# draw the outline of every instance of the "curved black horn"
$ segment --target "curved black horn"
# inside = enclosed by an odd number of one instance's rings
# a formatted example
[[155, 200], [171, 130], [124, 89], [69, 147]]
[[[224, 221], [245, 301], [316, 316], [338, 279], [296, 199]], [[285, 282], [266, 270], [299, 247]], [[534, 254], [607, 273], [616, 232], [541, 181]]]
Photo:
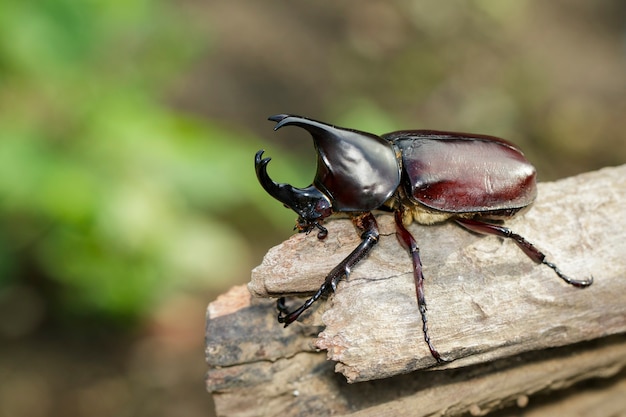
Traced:
[[[255, 168], [258, 180], [266, 191], [273, 197], [282, 203], [295, 211], [304, 219], [308, 221], [312, 221], [324, 215], [317, 210], [331, 206], [326, 197], [313, 185], [303, 189], [294, 187], [288, 184], [274, 182], [269, 176], [267, 172], [267, 166], [272, 158], [262, 158], [264, 151], [260, 149], [255, 156]], [[317, 204], [322, 200], [327, 203], [320, 206]]]
[[259, 150], [255, 156], [255, 168], [257, 177], [260, 183], [269, 194], [279, 201], [291, 207], [292, 202], [300, 190], [293, 187], [287, 184], [279, 184], [273, 181], [269, 176], [267, 172], [267, 166], [271, 159], [272, 158], [261, 158], [265, 150]]
[[401, 168], [391, 142], [371, 133], [331, 125], [296, 115], [280, 114], [268, 118], [276, 123], [274, 131], [288, 125], [295, 125], [308, 131], [312, 136], [318, 156], [317, 171], [313, 183], [330, 198], [334, 209], [338, 211], [369, 211], [380, 207], [396, 190], [400, 182]]

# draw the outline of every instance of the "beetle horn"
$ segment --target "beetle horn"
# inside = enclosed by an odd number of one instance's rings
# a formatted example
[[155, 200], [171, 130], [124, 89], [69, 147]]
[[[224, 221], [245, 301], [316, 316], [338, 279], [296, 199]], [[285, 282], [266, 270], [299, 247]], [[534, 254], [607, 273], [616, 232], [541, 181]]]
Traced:
[[258, 180], [266, 191], [273, 197], [284, 204], [289, 205], [303, 191], [288, 184], [283, 183], [279, 184], [273, 181], [269, 176], [267, 172], [267, 166], [271, 159], [272, 158], [262, 158], [264, 150], [259, 150], [255, 156], [255, 167]]
[[295, 125], [308, 131], [312, 136], [318, 156], [317, 171], [313, 184], [330, 198], [334, 209], [338, 211], [370, 211], [380, 207], [396, 190], [400, 182], [400, 164], [396, 158], [396, 154], [390, 142], [376, 135], [361, 131], [333, 126], [314, 120], [294, 115], [281, 114], [269, 117], [269, 120], [277, 122], [274, 131], [288, 125]]
[[294, 187], [288, 184], [274, 182], [269, 176], [267, 172], [267, 166], [272, 158], [262, 158], [264, 151], [260, 149], [255, 156], [255, 166], [257, 177], [263, 188], [273, 197], [299, 214], [301, 218], [308, 222], [312, 222], [329, 214], [324, 212], [323, 209], [330, 208], [330, 203], [326, 197], [313, 185], [303, 189]]

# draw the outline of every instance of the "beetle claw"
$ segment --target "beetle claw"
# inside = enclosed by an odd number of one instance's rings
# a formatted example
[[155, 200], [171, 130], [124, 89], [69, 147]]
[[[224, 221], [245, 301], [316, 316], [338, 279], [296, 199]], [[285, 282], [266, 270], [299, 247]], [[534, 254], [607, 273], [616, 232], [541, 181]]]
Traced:
[[285, 313], [288, 311], [286, 305], [286, 301], [285, 297], [280, 297], [277, 301], [277, 309], [279, 312], [280, 313]]
[[580, 288], [584, 288], [590, 286], [594, 280], [592, 275], [587, 279], [581, 280], [573, 279], [561, 272], [561, 270], [553, 263], [548, 261], [544, 258], [541, 263], [553, 269], [556, 274], [567, 283], [576, 287]]
[[317, 236], [319, 240], [322, 240], [326, 238], [328, 234], [328, 230], [323, 226], [317, 222], [316, 221], [313, 225], [319, 229], [319, 232]]

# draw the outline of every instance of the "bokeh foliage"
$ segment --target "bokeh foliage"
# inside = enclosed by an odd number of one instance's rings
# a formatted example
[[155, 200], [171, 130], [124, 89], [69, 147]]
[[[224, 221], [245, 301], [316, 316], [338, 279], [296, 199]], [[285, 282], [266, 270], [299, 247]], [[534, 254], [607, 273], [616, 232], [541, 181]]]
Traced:
[[[290, 235], [294, 214], [266, 195], [253, 176], [252, 157], [262, 147], [274, 158], [269, 168], [271, 177], [303, 187], [310, 183], [315, 157], [307, 133], [287, 128], [273, 134], [265, 116], [289, 112], [376, 133], [409, 128], [456, 130], [501, 136], [519, 145], [537, 168], [541, 182], [626, 162], [624, 56], [625, 2], [618, 0], [451, 0], [284, 2], [199, 0], [5, 0], [0, 3], [0, 376], [0, 415], [19, 416], [207, 416], [208, 398], [202, 387], [203, 316], [207, 302], [235, 283], [244, 283], [269, 247]], [[111, 329], [106, 323], [127, 323], [141, 317], [140, 327]], [[47, 317], [69, 326], [45, 326]]]
[[[46, 292], [40, 298], [67, 313], [125, 318], [139, 315], [165, 295], [177, 289], [209, 289], [246, 281], [259, 252], [288, 233], [294, 215], [266, 196], [254, 178], [251, 158], [263, 146], [274, 159], [270, 168], [272, 177], [305, 187], [311, 179], [310, 141], [284, 139], [300, 133], [281, 131], [262, 140], [250, 133], [269, 114], [288, 111], [378, 133], [403, 128], [428, 128], [472, 131], [504, 136], [521, 146], [546, 180], [623, 161], [623, 86], [614, 82], [620, 71], [613, 52], [619, 6], [596, 7], [583, 2], [565, 9], [532, 1], [474, 2], [379, 2], [303, 3], [275, 10], [255, 1], [242, 3], [151, 0], [107, 1], [99, 0], [8, 0], [0, 3], [0, 302], [3, 289], [26, 285]], [[590, 39], [590, 44], [609, 40], [610, 47], [584, 49], [593, 59], [579, 52], [577, 39]], [[285, 157], [265, 141], [270, 137], [302, 156]], [[558, 14], [559, 26], [540, 24]], [[285, 233], [278, 236], [272, 226], [280, 227]]]
[[61, 0], [23, 1], [11, 0], [0, 3], [0, 292], [12, 286], [43, 281], [50, 292], [45, 296], [65, 313], [127, 319], [139, 315], [161, 297], [176, 288], [203, 289], [222, 286], [238, 274], [247, 278], [249, 244], [224, 220], [235, 207], [250, 207], [250, 213], [266, 221], [277, 220], [272, 210], [262, 208], [267, 199], [253, 177], [252, 156], [261, 146], [259, 140], [244, 132], [173, 110], [164, 98], [178, 75], [210, 46], [211, 36], [199, 20], [194, 20], [189, 11], [170, 2], [147, 1]]

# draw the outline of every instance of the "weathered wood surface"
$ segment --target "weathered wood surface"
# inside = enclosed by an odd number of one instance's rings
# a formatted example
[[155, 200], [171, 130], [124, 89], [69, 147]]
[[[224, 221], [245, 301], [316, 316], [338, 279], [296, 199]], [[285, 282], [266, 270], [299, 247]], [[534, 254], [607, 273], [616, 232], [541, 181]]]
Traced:
[[[323, 352], [315, 353], [312, 340], [321, 328], [304, 325], [283, 329], [275, 323], [275, 306], [273, 301], [251, 297], [244, 285], [234, 288], [209, 306], [207, 328], [207, 359], [210, 366], [207, 376], [207, 389], [213, 394], [218, 416], [240, 417], [267, 416], [293, 417], [299, 416], [401, 417], [406, 416], [457, 415], [466, 412], [481, 415], [506, 405], [536, 401], [532, 394], [564, 389], [577, 382], [596, 377], [610, 378], [626, 366], [626, 335], [613, 336], [565, 347], [521, 354], [513, 357], [453, 370], [424, 370], [385, 379], [350, 384], [333, 370], [334, 365]], [[535, 408], [534, 416], [573, 415], [621, 415], [610, 410], [626, 410], [626, 398], [619, 389], [626, 384], [626, 374], [622, 373], [607, 386], [617, 388], [598, 392], [597, 386], [587, 390], [576, 388], [574, 404], [568, 397], [562, 404], [548, 404], [546, 414]], [[589, 410], [581, 414], [568, 413], [565, 407], [570, 410]], [[554, 412], [555, 407], [564, 412]], [[393, 353], [383, 354], [390, 358]]]
[[[534, 264], [511, 242], [492, 237], [479, 237], [450, 224], [426, 227], [413, 224], [409, 229], [420, 244], [425, 276], [431, 339], [450, 364], [436, 367], [423, 341], [409, 258], [396, 241], [391, 215], [378, 216], [382, 234], [378, 247], [339, 284], [337, 292], [285, 330], [276, 323], [274, 301], [252, 298], [241, 288], [210, 305], [207, 329], [208, 388], [214, 393], [220, 415], [386, 415], [429, 414], [485, 411], [524, 395], [568, 385], [580, 379], [617, 372], [626, 362], [626, 342], [623, 336], [605, 337], [626, 332], [626, 166], [609, 168], [552, 183], [539, 184], [539, 198], [529, 212], [506, 223], [509, 227], [539, 246], [565, 272], [578, 277], [593, 275], [596, 281], [589, 289], [576, 289], [559, 280], [549, 268]], [[349, 220], [328, 221], [329, 237], [321, 242], [313, 235], [296, 235], [270, 251], [253, 273], [249, 291], [262, 297], [315, 292], [325, 276], [359, 241]], [[351, 385], [332, 372], [333, 366], [351, 382], [385, 378], [389, 379]], [[331, 362], [315, 349], [326, 349]]]
[[[410, 229], [420, 244], [425, 277], [431, 339], [444, 358], [453, 361], [445, 367], [463, 366], [534, 350], [569, 344], [626, 331], [626, 166], [582, 175], [553, 183], [540, 183], [538, 200], [526, 214], [506, 222], [510, 228], [533, 242], [567, 273], [577, 277], [595, 276], [595, 283], [587, 289], [578, 289], [564, 283], [547, 267], [534, 264], [510, 241], [471, 234], [451, 223], [435, 226], [413, 225]], [[354, 269], [349, 278], [339, 284], [337, 293], [317, 308], [327, 309], [322, 318], [325, 328], [316, 342], [317, 347], [328, 351], [329, 358], [338, 362], [337, 370], [353, 382], [386, 377], [432, 366], [434, 362], [423, 341], [422, 324], [417, 307], [410, 259], [395, 239], [392, 215], [380, 215], [378, 219], [383, 236], [371, 255]], [[358, 237], [348, 219], [328, 223], [329, 237], [321, 242], [313, 235], [298, 235], [270, 251], [261, 265], [254, 270], [249, 288], [254, 295], [277, 296], [285, 293], [312, 292], [318, 288], [326, 273], [358, 244]], [[393, 352], [393, 357], [381, 356], [381, 352]]]

